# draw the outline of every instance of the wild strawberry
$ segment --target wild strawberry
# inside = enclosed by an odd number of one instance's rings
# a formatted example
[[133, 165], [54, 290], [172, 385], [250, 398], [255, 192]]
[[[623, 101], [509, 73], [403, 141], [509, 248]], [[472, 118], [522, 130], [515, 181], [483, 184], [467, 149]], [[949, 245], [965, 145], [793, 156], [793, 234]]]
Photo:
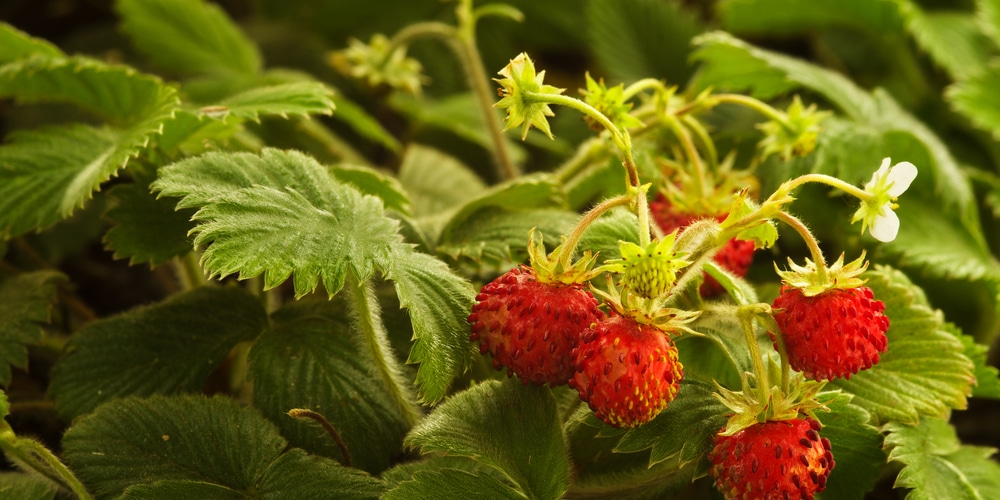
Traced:
[[494, 368], [508, 367], [508, 377], [515, 373], [526, 383], [564, 385], [574, 372], [570, 351], [578, 344], [581, 332], [606, 316], [599, 310], [596, 298], [580, 284], [548, 283], [540, 282], [534, 269], [522, 265], [506, 273], [482, 288], [468, 318], [472, 330], [471, 341], [480, 341], [480, 352], [492, 354]]
[[652, 299], [660, 298], [668, 292], [676, 281], [676, 272], [691, 263], [682, 259], [687, 254], [672, 251], [676, 233], [672, 233], [661, 239], [652, 241], [644, 248], [634, 243], [621, 241], [620, 246], [621, 259], [608, 260], [602, 268], [608, 271], [619, 273], [623, 273], [622, 284], [643, 298]]
[[676, 397], [683, 374], [677, 350], [665, 332], [653, 326], [639, 323], [631, 317], [613, 313], [609, 317], [584, 331], [580, 344], [571, 354], [577, 371], [569, 381], [569, 386], [577, 390], [582, 398], [603, 422], [616, 427], [631, 428], [647, 422], [656, 416]]
[[[866, 287], [844, 288], [832, 288], [813, 296], [806, 296], [800, 288], [787, 285], [782, 286], [780, 296], [773, 302], [774, 318], [781, 331], [791, 367], [813, 380], [830, 380], [840, 377], [848, 378], [860, 370], [869, 368], [879, 362], [879, 354], [886, 351], [887, 339], [885, 334], [889, 327], [889, 318], [883, 314], [885, 306], [882, 301], [874, 299], [872, 290]], [[775, 333], [771, 331], [771, 336], [777, 348]]]
[[829, 439], [819, 437], [820, 423], [813, 419], [794, 418], [753, 424], [729, 436], [716, 435], [714, 449], [707, 455], [712, 465], [709, 473], [715, 480], [715, 486], [727, 500], [767, 500], [812, 499], [816, 493], [824, 490], [830, 472], [835, 466]]
[[[728, 241], [716, 254], [713, 259], [717, 264], [740, 277], [745, 276], [753, 260], [754, 245], [753, 241], [740, 240], [733, 238]], [[704, 217], [682, 212], [672, 205], [664, 196], [660, 195], [649, 204], [652, 215], [658, 226], [665, 232], [669, 233], [676, 230], [680, 233], [694, 221]], [[710, 296], [719, 294], [724, 290], [717, 280], [705, 273], [705, 280], [700, 289], [702, 296]], [[721, 222], [725, 219], [727, 214], [715, 214], [714, 218]]]

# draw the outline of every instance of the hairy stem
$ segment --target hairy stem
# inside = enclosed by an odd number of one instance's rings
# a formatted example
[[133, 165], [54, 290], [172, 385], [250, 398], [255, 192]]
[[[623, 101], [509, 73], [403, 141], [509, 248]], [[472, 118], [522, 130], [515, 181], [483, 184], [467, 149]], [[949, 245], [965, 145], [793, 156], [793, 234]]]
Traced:
[[784, 211], [778, 211], [777, 217], [795, 230], [803, 239], [806, 243], [808, 247], [816, 267], [818, 279], [822, 283], [827, 282], [827, 265], [823, 254], [816, 239], [801, 220]]
[[21, 467], [30, 469], [62, 487], [69, 489], [81, 500], [89, 500], [93, 498], [75, 475], [46, 448], [40, 443], [32, 439], [15, 437], [12, 432], [8, 436], [0, 437], [0, 447], [6, 456]]
[[287, 414], [291, 417], [302, 419], [309, 419], [319, 424], [325, 431], [335, 442], [339, 449], [344, 459], [343, 466], [352, 467], [352, 459], [346, 444], [339, 433], [327, 419], [321, 414], [312, 410], [299, 408], [288, 410]]
[[371, 360], [375, 374], [383, 383], [390, 396], [407, 423], [414, 426], [420, 415], [409, 382], [406, 378], [399, 362], [392, 351], [386, 330], [383, 324], [374, 288], [369, 281], [360, 282], [352, 273], [348, 273], [348, 279], [345, 287], [348, 291], [349, 302], [357, 333], [360, 334], [360, 345], [366, 350]]
[[566, 239], [560, 247], [561, 254], [553, 257], [564, 269], [568, 269], [571, 265], [572, 256], [580, 239], [588, 227], [599, 217], [610, 210], [616, 207], [629, 205], [632, 201], [632, 197], [626, 194], [613, 198], [607, 199], [595, 206], [585, 214], [569, 234]]

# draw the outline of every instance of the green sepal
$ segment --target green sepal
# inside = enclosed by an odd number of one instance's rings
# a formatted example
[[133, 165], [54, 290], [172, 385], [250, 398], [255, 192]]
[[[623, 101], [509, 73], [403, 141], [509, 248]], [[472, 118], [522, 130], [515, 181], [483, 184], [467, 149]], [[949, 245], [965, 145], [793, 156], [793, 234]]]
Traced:
[[724, 430], [718, 434], [730, 436], [757, 423], [795, 419], [804, 414], [814, 419], [814, 411], [830, 411], [817, 398], [827, 381], [806, 380], [801, 374], [795, 373], [790, 380], [787, 392], [778, 386], [771, 387], [767, 397], [763, 397], [763, 392], [752, 373], [745, 372], [741, 391], [731, 391], [716, 383], [717, 399], [724, 405], [733, 411]]
[[799, 289], [804, 296], [809, 297], [815, 296], [832, 289], [852, 289], [863, 285], [866, 280], [857, 277], [867, 269], [868, 263], [865, 258], [865, 252], [859, 258], [844, 265], [844, 253], [837, 260], [825, 270], [825, 277], [820, 272], [815, 263], [806, 257], [806, 266], [798, 266], [789, 258], [790, 271], [782, 271], [776, 268], [777, 274], [781, 277], [784, 284]]
[[[778, 238], [778, 233], [773, 221], [769, 218], [760, 218], [753, 221], [744, 229], [736, 234], [736, 239], [753, 241], [756, 249], [771, 248]], [[733, 197], [728, 216], [721, 224], [723, 229], [735, 227], [761, 208], [749, 199], [749, 189], [743, 189]]]
[[620, 250], [621, 258], [607, 261], [599, 268], [605, 271], [624, 274], [621, 281], [623, 285], [644, 298], [651, 299], [662, 296], [669, 292], [675, 283], [677, 271], [689, 265], [691, 261], [683, 260], [688, 252], [674, 252], [673, 248], [677, 232], [676, 230], [661, 239], [655, 239], [644, 248], [632, 242], [620, 241]]
[[815, 104], [805, 107], [797, 94], [784, 115], [784, 120], [773, 119], [757, 126], [765, 134], [765, 138], [758, 144], [761, 149], [761, 158], [765, 159], [772, 154], [779, 154], [783, 160], [787, 161], [794, 157], [804, 156], [812, 152], [815, 148], [817, 137], [821, 129], [819, 123], [833, 113], [826, 111], [817, 111]]
[[548, 255], [545, 250], [544, 239], [541, 234], [533, 227], [529, 232], [529, 240], [527, 249], [531, 266], [535, 270], [538, 281], [542, 283], [580, 284], [585, 283], [604, 271], [600, 268], [594, 269], [597, 257], [589, 251], [585, 251], [579, 260], [572, 261], [570, 256], [562, 257], [565, 242], [558, 246]]
[[[585, 76], [587, 89], [580, 90], [585, 102], [609, 118], [614, 125], [621, 129], [642, 126], [642, 121], [629, 113], [632, 108], [632, 104], [626, 102], [624, 95], [624, 85], [622, 84], [608, 88], [602, 79], [595, 81], [587, 72]], [[585, 120], [590, 128], [597, 131], [603, 131], [604, 127], [591, 117], [585, 116]]]
[[553, 138], [547, 118], [554, 115], [549, 105], [543, 102], [538, 102], [531, 94], [548, 94], [559, 95], [565, 90], [543, 84], [545, 70], [536, 73], [533, 61], [525, 53], [521, 53], [498, 73], [505, 78], [494, 80], [501, 85], [500, 91], [501, 99], [493, 107], [507, 110], [505, 131], [522, 125], [522, 140], [526, 139], [527, 133], [531, 126], [535, 126], [551, 139]]

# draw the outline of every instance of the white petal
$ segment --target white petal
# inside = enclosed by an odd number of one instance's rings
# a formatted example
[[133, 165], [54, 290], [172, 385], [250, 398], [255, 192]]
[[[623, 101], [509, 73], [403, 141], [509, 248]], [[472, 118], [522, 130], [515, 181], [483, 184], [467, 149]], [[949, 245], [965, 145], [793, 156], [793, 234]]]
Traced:
[[882, 160], [881, 165], [873, 175], [869, 182], [864, 187], [869, 190], [877, 185], [879, 179], [887, 175], [889, 171], [889, 167], [891, 163], [891, 158], [887, 157]]
[[898, 217], [887, 205], [883, 209], [883, 214], [876, 217], [870, 229], [871, 235], [876, 239], [883, 242], [890, 242], [894, 240], [897, 235], [900, 224]]
[[917, 175], [917, 169], [911, 162], [901, 162], [892, 167], [888, 176], [888, 182], [892, 183], [888, 191], [889, 195], [894, 198], [905, 192]]

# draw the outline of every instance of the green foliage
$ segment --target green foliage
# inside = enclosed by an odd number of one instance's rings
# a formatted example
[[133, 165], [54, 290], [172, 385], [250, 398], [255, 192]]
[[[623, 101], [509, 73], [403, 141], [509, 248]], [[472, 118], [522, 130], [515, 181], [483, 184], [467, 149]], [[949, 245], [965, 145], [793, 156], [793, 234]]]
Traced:
[[114, 258], [128, 258], [130, 264], [147, 262], [154, 266], [192, 251], [193, 245], [187, 235], [193, 226], [191, 219], [194, 213], [192, 209], [175, 210], [175, 204], [168, 198], [156, 198], [144, 183], [131, 183], [116, 186], [109, 191], [108, 196], [116, 202], [104, 215], [115, 223], [106, 233], [104, 239], [107, 249], [114, 251]]
[[51, 500], [55, 498], [57, 491], [55, 487], [50, 483], [37, 476], [23, 473], [14, 473], [8, 472], [0, 474], [0, 496], [7, 498], [15, 498], [25, 500]]
[[861, 498], [874, 487], [882, 472], [879, 468], [886, 463], [886, 454], [882, 451], [883, 437], [879, 429], [870, 423], [870, 414], [862, 408], [851, 403], [851, 397], [845, 394], [828, 393], [820, 398], [830, 411], [816, 412], [816, 416], [822, 425], [821, 435], [830, 440], [837, 465], [831, 472], [826, 489], [822, 494], [822, 498]]
[[886, 433], [886, 447], [890, 449], [889, 460], [904, 464], [894, 486], [910, 489], [907, 499], [960, 498], [990, 498], [1000, 492], [1000, 465], [989, 458], [995, 453], [995, 449], [976, 446], [962, 445], [955, 434], [955, 430], [945, 420], [937, 418], [923, 418], [917, 426], [900, 423], [889, 423], [883, 429]]
[[290, 115], [299, 115], [307, 119], [312, 114], [332, 114], [335, 107], [332, 98], [332, 91], [321, 83], [315, 82], [299, 82], [253, 88], [222, 100], [218, 106], [202, 109], [214, 116], [220, 116], [224, 119], [229, 116], [256, 121], [263, 115], [277, 115], [287, 119]]
[[26, 346], [40, 343], [43, 336], [43, 325], [51, 320], [53, 303], [55, 302], [58, 286], [66, 281], [66, 277], [61, 273], [53, 271], [37, 271], [16, 276], [0, 281], [0, 385], [5, 386], [11, 382], [11, 366], [26, 369], [28, 364], [28, 352]]
[[67, 462], [81, 473], [81, 479], [98, 498], [125, 497], [139, 498], [168, 493], [195, 493], [230, 498], [376, 498], [382, 489], [380, 483], [369, 476], [340, 466], [328, 459], [308, 455], [298, 448], [290, 448], [275, 427], [254, 409], [242, 407], [230, 398], [191, 396], [170, 397], [156, 396], [147, 399], [129, 398], [114, 400], [77, 421], [66, 434], [64, 441]]
[[[502, 473], [518, 493], [527, 498], [557, 498], [566, 490], [569, 473], [564, 440], [557, 417], [555, 401], [547, 389], [523, 385], [516, 381], [509, 380], [505, 382], [485, 381], [448, 400], [411, 430], [406, 439], [406, 446], [419, 449], [423, 453], [439, 452], [472, 458]], [[484, 487], [496, 490], [495, 480], [483, 478]], [[532, 457], [530, 463], [522, 458], [526, 456]]]
[[38, 55], [50, 57], [59, 57], [63, 55], [60, 49], [46, 40], [32, 37], [12, 26], [6, 23], [0, 23], [0, 64], [4, 64], [33, 55]]
[[89, 412], [101, 403], [117, 397], [194, 392], [201, 390], [208, 376], [238, 342], [252, 339], [259, 335], [266, 319], [259, 303], [245, 291], [235, 288], [202, 287], [173, 297], [153, 306], [139, 308], [89, 324], [74, 335], [68, 347], [68, 352], [53, 369], [50, 389], [57, 411], [69, 420]]

